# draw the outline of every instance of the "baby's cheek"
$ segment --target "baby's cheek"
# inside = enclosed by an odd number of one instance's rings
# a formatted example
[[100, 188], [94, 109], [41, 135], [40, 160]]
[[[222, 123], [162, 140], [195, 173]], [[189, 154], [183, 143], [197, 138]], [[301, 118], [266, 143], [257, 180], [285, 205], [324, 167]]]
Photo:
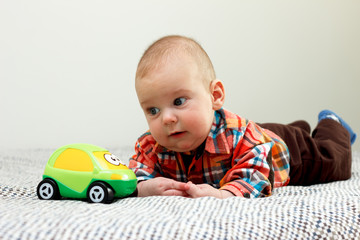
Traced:
[[197, 136], [202, 137], [207, 136], [209, 133], [211, 127], [212, 121], [211, 122], [206, 119], [202, 118], [199, 118], [193, 117], [190, 123], [191, 124], [189, 124], [193, 131]]
[[161, 142], [163, 140], [164, 136], [163, 132], [162, 134], [162, 130], [161, 128], [158, 124], [154, 123], [153, 123], [149, 125], [150, 131], [152, 135], [157, 142]]

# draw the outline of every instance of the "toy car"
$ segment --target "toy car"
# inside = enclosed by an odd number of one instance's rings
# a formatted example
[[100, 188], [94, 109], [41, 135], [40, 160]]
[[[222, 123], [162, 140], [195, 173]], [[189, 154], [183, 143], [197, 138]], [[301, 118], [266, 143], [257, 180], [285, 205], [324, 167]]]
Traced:
[[43, 176], [43, 180], [37, 185], [37, 196], [41, 199], [45, 200], [66, 198], [85, 199], [92, 203], [111, 203], [115, 197], [118, 198], [125, 197], [132, 194], [136, 190], [137, 182], [135, 174], [118, 158], [105, 149], [89, 144], [71, 144], [59, 148], [52, 154], [48, 161]]

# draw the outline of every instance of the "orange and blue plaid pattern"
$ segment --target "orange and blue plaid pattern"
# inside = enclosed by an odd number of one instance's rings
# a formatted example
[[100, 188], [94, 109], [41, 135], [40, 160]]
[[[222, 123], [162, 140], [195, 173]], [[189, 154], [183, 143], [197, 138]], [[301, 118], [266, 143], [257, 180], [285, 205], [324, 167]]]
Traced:
[[[184, 182], [191, 181], [196, 184], [206, 183], [216, 188], [231, 191], [235, 196], [257, 197], [270, 196], [272, 191], [272, 187], [280, 187], [289, 184], [289, 152], [285, 143], [277, 135], [270, 131], [262, 128], [253, 122], [243, 118], [224, 109], [216, 110], [212, 127], [203, 148], [199, 148], [187, 167], [184, 163], [184, 155], [180, 153], [169, 150], [159, 145], [152, 136], [149, 131], [142, 135], [136, 143], [135, 148], [136, 153], [130, 160], [129, 166], [135, 173], [139, 181], [161, 176]], [[268, 163], [267, 159], [271, 159], [272, 164]], [[270, 179], [272, 175], [274, 179]]]

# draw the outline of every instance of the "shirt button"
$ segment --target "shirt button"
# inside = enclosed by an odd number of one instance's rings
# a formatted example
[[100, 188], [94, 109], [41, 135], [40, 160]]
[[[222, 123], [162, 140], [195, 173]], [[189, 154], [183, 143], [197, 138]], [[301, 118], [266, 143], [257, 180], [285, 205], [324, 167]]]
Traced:
[[246, 198], [250, 198], [250, 194], [249, 193], [245, 193], [242, 195]]

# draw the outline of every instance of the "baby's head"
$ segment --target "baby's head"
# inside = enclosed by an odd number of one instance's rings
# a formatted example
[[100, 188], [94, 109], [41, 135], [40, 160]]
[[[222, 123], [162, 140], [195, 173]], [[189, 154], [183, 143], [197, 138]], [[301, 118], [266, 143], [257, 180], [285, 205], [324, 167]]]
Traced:
[[136, 81], [144, 77], [151, 72], [155, 71], [161, 67], [166, 64], [174, 58], [180, 58], [186, 56], [191, 58], [197, 66], [202, 73], [202, 79], [206, 85], [216, 78], [215, 72], [211, 61], [209, 57], [199, 43], [192, 39], [181, 36], [173, 35], [171, 36], [167, 36], [160, 39], [153, 43], [144, 53], [142, 57], [139, 62], [136, 73]]
[[222, 107], [225, 95], [223, 86], [221, 81], [216, 78], [212, 63], [207, 54], [197, 42], [191, 39], [180, 36], [169, 36], [160, 39], [151, 45], [145, 52], [138, 65], [135, 83], [136, 90], [140, 104], [143, 110], [149, 126], [151, 134], [159, 144], [171, 150], [179, 152], [184, 152], [194, 150], [203, 143], [208, 135], [211, 128], [214, 116], [214, 110], [218, 110]]

